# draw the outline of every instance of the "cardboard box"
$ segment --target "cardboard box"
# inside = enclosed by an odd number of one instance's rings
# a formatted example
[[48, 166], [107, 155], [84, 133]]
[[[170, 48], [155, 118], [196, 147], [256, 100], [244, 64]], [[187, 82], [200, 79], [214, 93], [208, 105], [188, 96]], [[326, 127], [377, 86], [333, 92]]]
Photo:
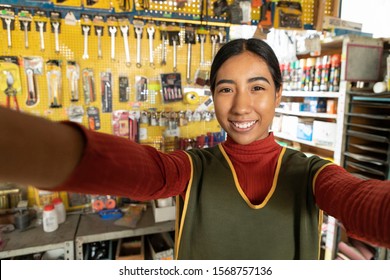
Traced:
[[331, 122], [317, 121], [313, 121], [313, 143], [319, 145], [330, 147], [334, 147], [336, 140], [336, 133], [337, 127], [336, 123]]
[[117, 245], [115, 259], [118, 260], [144, 260], [145, 258], [144, 247], [144, 236], [137, 236], [133, 237], [123, 238], [119, 240]]
[[311, 119], [299, 119], [298, 125], [297, 128], [297, 138], [302, 140], [311, 141], [312, 141], [313, 131], [313, 120]]
[[341, 18], [325, 15], [323, 19], [323, 29], [340, 29], [356, 31], [361, 31], [362, 29], [363, 24], [361, 23], [354, 22], [343, 20]]
[[174, 248], [174, 243], [171, 237], [168, 232], [163, 232], [165, 233], [160, 233], [149, 235], [147, 237], [151, 255], [153, 260], [173, 260]]
[[292, 137], [296, 137], [298, 122], [298, 117], [296, 116], [290, 116], [284, 115], [282, 119], [282, 123], [281, 132], [287, 135]]
[[176, 216], [176, 207], [175, 200], [174, 198], [170, 198], [171, 200], [171, 204], [169, 204], [173, 206], [167, 206], [161, 207], [157, 206], [159, 205], [157, 200], [153, 200], [151, 204], [152, 204], [153, 211], [154, 217], [155, 222], [160, 222], [172, 220], [175, 220]]

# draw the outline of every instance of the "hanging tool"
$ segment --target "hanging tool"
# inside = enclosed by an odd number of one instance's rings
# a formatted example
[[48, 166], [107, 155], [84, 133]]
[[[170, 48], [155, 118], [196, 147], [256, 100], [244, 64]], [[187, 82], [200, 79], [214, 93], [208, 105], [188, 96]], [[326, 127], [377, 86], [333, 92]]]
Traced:
[[176, 72], [177, 70], [177, 42], [179, 38], [178, 39], [178, 35], [174, 34], [172, 37], [173, 54], [173, 72]]
[[59, 53], [59, 26], [60, 26], [59, 22], [53, 22], [52, 25], [54, 29], [55, 41], [55, 52], [58, 53]]
[[44, 35], [44, 27], [45, 23], [41, 21], [38, 21], [37, 24], [39, 28], [40, 40], [40, 45], [41, 51], [44, 51], [45, 50]]
[[129, 66], [131, 65], [130, 60], [130, 53], [128, 39], [128, 33], [129, 27], [126, 25], [121, 25], [120, 28], [123, 36], [125, 52], [126, 60], [126, 65]]
[[74, 102], [78, 101], [79, 99], [78, 81], [79, 79], [79, 67], [76, 61], [67, 61], [67, 75], [68, 81], [71, 97], [71, 101]]
[[218, 36], [216, 35], [211, 35], [211, 39], [210, 37], [212, 44], [212, 55], [211, 60], [213, 60], [215, 56], [216, 52], [216, 48], [218, 39]]
[[114, 26], [110, 26], [109, 29], [111, 41], [111, 59], [114, 60], [115, 60], [115, 38], [117, 30], [118, 29]]
[[7, 71], [5, 71], [6, 73], [6, 79], [7, 87], [4, 91], [7, 97], [6, 102], [6, 106], [7, 108], [11, 108], [11, 99], [13, 99], [15, 107], [15, 110], [19, 111], [19, 107], [16, 95], [17, 93], [17, 91], [13, 86], [15, 82], [14, 78], [11, 72]]
[[84, 52], [82, 58], [85, 59], [89, 59], [88, 50], [88, 35], [90, 28], [90, 27], [85, 25], [82, 27], [84, 39]]
[[33, 69], [29, 68], [27, 69], [26, 70], [27, 81], [28, 89], [28, 95], [26, 104], [29, 105], [33, 105], [37, 103], [37, 96], [35, 88], [34, 78], [34, 74]]
[[162, 52], [160, 65], [162, 66], [166, 65], [166, 43], [167, 35], [165, 31], [162, 31], [161, 33], [161, 37], [162, 43], [161, 48]]
[[141, 61], [141, 42], [143, 30], [144, 29], [136, 25], [135, 30], [137, 43], [136, 52], [136, 64], [137, 68], [140, 68], [142, 66]]
[[204, 47], [206, 36], [205, 34], [199, 34], [200, 46], [200, 65], [202, 66], [204, 63], [205, 62], [204, 57]]
[[152, 68], [154, 68], [154, 49], [153, 45], [154, 35], [155, 30], [153, 26], [148, 26], [147, 29], [149, 44], [149, 63]]
[[22, 21], [24, 31], [25, 41], [25, 48], [29, 48], [28, 34], [29, 22], [30, 21]]
[[82, 73], [83, 83], [83, 88], [84, 94], [85, 104], [89, 104], [96, 101], [95, 84], [93, 74], [93, 70], [89, 68], [85, 68], [87, 69], [83, 69]]
[[195, 42], [195, 35], [193, 27], [191, 27], [187, 26], [185, 30], [185, 42], [187, 45], [187, 64], [186, 75], [187, 83], [190, 84], [192, 83], [191, 76], [191, 70], [192, 50], [192, 44], [196, 43]]
[[6, 24], [7, 30], [7, 31], [8, 47], [10, 48], [12, 47], [11, 32], [11, 26], [12, 20], [9, 18], [5, 18], [4, 20]]
[[102, 57], [102, 52], [101, 37], [103, 34], [103, 27], [100, 26], [96, 26], [95, 29], [98, 39], [98, 58], [101, 59]]

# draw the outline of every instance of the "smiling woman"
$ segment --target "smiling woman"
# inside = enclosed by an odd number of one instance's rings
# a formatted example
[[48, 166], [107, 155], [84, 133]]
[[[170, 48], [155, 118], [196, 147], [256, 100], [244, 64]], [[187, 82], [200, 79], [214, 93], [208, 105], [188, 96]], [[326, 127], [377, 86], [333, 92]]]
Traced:
[[[228, 134], [226, 141], [213, 147], [163, 153], [150, 146], [138, 144], [123, 138], [89, 130], [79, 125], [67, 122], [57, 123], [0, 108], [0, 131], [7, 133], [0, 133], [0, 179], [36, 185], [43, 189], [94, 194], [108, 194], [127, 197], [137, 200], [147, 200], [177, 196], [177, 218], [175, 258], [183, 259], [319, 259], [322, 216], [322, 210], [341, 221], [350, 235], [381, 246], [390, 247], [390, 181], [362, 180], [352, 176], [342, 168], [316, 156], [308, 157], [302, 153], [277, 144], [269, 128], [281, 95], [281, 76], [278, 62], [274, 53], [267, 43], [258, 39], [240, 39], [227, 42], [216, 55], [211, 70], [211, 87], [217, 119]], [[18, 149], [9, 149], [15, 143]]]
[[[253, 39], [247, 40], [236, 40], [234, 45], [228, 46], [237, 51], [230, 52], [214, 65], [221, 65], [211, 85], [214, 101], [217, 119], [223, 128], [234, 141], [240, 144], [249, 144], [256, 140], [263, 139], [269, 136], [269, 130], [274, 114], [275, 108], [279, 106], [281, 97], [280, 74], [279, 67], [277, 63], [271, 63], [269, 67], [265, 59], [253, 53], [251, 49], [251, 43]], [[268, 59], [274, 62], [276, 58]]]

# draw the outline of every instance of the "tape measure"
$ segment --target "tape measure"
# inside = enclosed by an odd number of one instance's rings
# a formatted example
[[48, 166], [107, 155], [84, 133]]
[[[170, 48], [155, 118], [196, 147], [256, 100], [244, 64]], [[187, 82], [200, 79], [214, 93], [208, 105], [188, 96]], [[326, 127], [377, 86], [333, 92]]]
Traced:
[[184, 103], [192, 105], [198, 104], [199, 102], [199, 97], [198, 93], [194, 92], [190, 91], [192, 92], [189, 92], [185, 93], [184, 98]]

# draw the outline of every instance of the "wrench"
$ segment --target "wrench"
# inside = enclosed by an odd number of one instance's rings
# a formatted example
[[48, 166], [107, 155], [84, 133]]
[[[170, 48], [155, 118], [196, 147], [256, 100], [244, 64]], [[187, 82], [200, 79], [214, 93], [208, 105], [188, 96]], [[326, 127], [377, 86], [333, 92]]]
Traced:
[[25, 48], [28, 48], [29, 47], [28, 36], [28, 30], [29, 22], [27, 21], [22, 21], [22, 23], [24, 27], [25, 44]]
[[115, 35], [117, 31], [117, 28], [113, 26], [110, 26], [109, 29], [111, 40], [111, 59], [114, 60], [115, 60]]
[[172, 40], [173, 40], [173, 67], [173, 71], [176, 72], [177, 70], [177, 44], [176, 39], [177, 41], [177, 36], [175, 35]]
[[219, 38], [219, 42], [221, 45], [224, 41], [224, 37], [222, 32], [220, 32], [218, 34]]
[[217, 36], [218, 35], [213, 35], [211, 36], [212, 46], [212, 60], [214, 57], [216, 52]]
[[5, 18], [5, 22], [7, 26], [7, 33], [8, 43], [8, 47], [10, 48], [12, 47], [11, 34], [11, 24], [12, 20], [8, 18]]
[[59, 32], [59, 22], [53, 22], [52, 25], [54, 29], [55, 41], [55, 52], [58, 53], [59, 51], [59, 36], [58, 38]]
[[97, 27], [99, 28], [96, 28], [96, 32], [98, 37], [98, 58], [101, 59], [102, 57], [101, 41], [101, 38], [103, 29], [101, 27]]
[[44, 22], [37, 22], [39, 29], [40, 37], [41, 51], [44, 51], [45, 47], [44, 42], [44, 32], [43, 34], [44, 28]]
[[89, 59], [88, 50], [88, 33], [90, 29], [90, 27], [88, 26], [84, 26], [82, 27], [84, 38], [84, 53], [82, 57], [84, 59]]
[[33, 70], [30, 68], [29, 67], [26, 71], [28, 87], [28, 96], [27, 105], [32, 105], [36, 103], [37, 102], [37, 98], [35, 90], [34, 81]]
[[149, 37], [149, 57], [150, 65], [153, 69], [154, 67], [154, 58], [153, 54], [154, 49], [153, 44], [153, 37], [155, 30], [153, 26], [149, 26], [148, 28], [147, 26], [147, 30]]
[[124, 44], [126, 59], [126, 65], [129, 66], [130, 66], [130, 56], [128, 40], [128, 36], [127, 31], [128, 33], [129, 27], [126, 25], [122, 25], [124, 26], [120, 26], [121, 31], [123, 36]]
[[206, 36], [205, 34], [201, 34], [199, 35], [200, 43], [200, 65], [203, 65], [204, 63], [204, 45]]
[[166, 48], [165, 41], [166, 43], [165, 33], [163, 33], [162, 36], [162, 59], [160, 65], [162, 66], [166, 65]]
[[187, 69], [186, 73], [187, 83], [190, 84], [192, 83], [191, 78], [191, 65], [192, 51], [192, 47], [191, 40], [189, 40], [187, 44]]
[[143, 28], [139, 27], [135, 27], [135, 29], [137, 40], [136, 58], [136, 64], [137, 68], [140, 68], [142, 66], [141, 61], [141, 38], [143, 30]]

